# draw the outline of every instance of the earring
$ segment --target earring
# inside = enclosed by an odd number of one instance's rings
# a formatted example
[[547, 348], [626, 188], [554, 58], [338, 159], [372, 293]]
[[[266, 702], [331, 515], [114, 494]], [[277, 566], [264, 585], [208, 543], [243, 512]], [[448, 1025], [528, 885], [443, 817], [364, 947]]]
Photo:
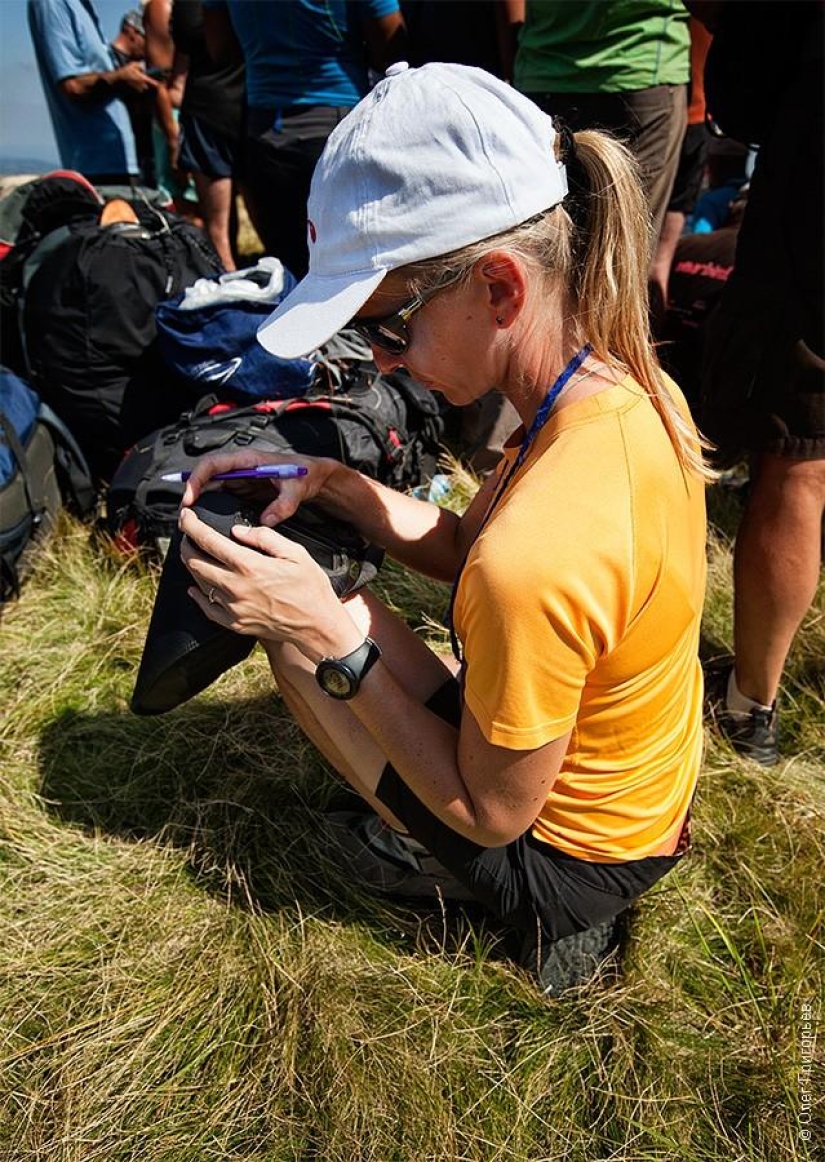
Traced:
[[495, 319], [496, 322], [499, 326], [503, 325], [505, 321], [503, 316], [499, 315], [497, 315]]

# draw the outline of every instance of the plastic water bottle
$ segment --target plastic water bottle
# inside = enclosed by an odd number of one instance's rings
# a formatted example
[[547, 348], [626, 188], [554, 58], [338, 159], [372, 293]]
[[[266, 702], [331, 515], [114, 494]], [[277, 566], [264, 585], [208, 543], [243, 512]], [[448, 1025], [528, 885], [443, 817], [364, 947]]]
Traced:
[[435, 474], [429, 483], [420, 485], [413, 490], [413, 497], [438, 504], [447, 498], [451, 491], [451, 478], [445, 474]]

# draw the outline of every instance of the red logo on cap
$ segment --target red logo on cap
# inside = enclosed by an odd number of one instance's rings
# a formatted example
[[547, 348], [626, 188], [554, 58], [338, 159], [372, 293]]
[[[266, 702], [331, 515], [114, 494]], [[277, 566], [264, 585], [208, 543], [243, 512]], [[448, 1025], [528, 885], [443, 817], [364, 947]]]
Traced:
[[308, 219], [307, 222], [309, 236], [312, 243], [315, 243], [317, 239], [317, 235], [316, 228], [312, 220]]

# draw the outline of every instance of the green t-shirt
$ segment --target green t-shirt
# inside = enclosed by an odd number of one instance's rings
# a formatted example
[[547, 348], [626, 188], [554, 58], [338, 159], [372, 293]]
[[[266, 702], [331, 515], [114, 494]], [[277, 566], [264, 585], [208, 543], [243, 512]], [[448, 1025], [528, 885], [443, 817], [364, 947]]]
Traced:
[[525, 93], [602, 93], [635, 91], [662, 84], [682, 84], [688, 82], [690, 69], [690, 40], [687, 11], [680, 0], [529, 0], [515, 63], [514, 86]]

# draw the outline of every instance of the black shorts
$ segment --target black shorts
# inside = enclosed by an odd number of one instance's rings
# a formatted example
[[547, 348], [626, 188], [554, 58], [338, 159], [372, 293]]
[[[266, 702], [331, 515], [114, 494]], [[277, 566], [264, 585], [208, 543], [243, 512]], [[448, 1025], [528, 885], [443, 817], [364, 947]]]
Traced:
[[[649, 857], [622, 863], [595, 863], [574, 858], [535, 838], [529, 831], [504, 847], [485, 848], [455, 833], [422, 804], [389, 763], [382, 773], [375, 795], [403, 823], [413, 837], [425, 846], [499, 920], [521, 931], [533, 932], [538, 918], [546, 935], [554, 940], [591, 927], [616, 916], [678, 863], [682, 855]], [[426, 705], [443, 720], [458, 726], [462, 708], [459, 682], [451, 678], [430, 699]]]
[[240, 158], [240, 144], [228, 138], [199, 118], [182, 113], [179, 120], [181, 139], [179, 158], [181, 167], [186, 171], [200, 173], [214, 179], [231, 177], [238, 171]]
[[820, 64], [802, 66], [783, 92], [773, 126], [759, 151], [738, 238], [733, 272], [704, 331], [700, 426], [718, 448], [719, 463], [732, 463], [748, 454], [768, 454], [806, 460], [825, 459], [825, 248], [822, 244], [822, 208], [825, 203], [823, 142], [825, 135], [822, 68]]

